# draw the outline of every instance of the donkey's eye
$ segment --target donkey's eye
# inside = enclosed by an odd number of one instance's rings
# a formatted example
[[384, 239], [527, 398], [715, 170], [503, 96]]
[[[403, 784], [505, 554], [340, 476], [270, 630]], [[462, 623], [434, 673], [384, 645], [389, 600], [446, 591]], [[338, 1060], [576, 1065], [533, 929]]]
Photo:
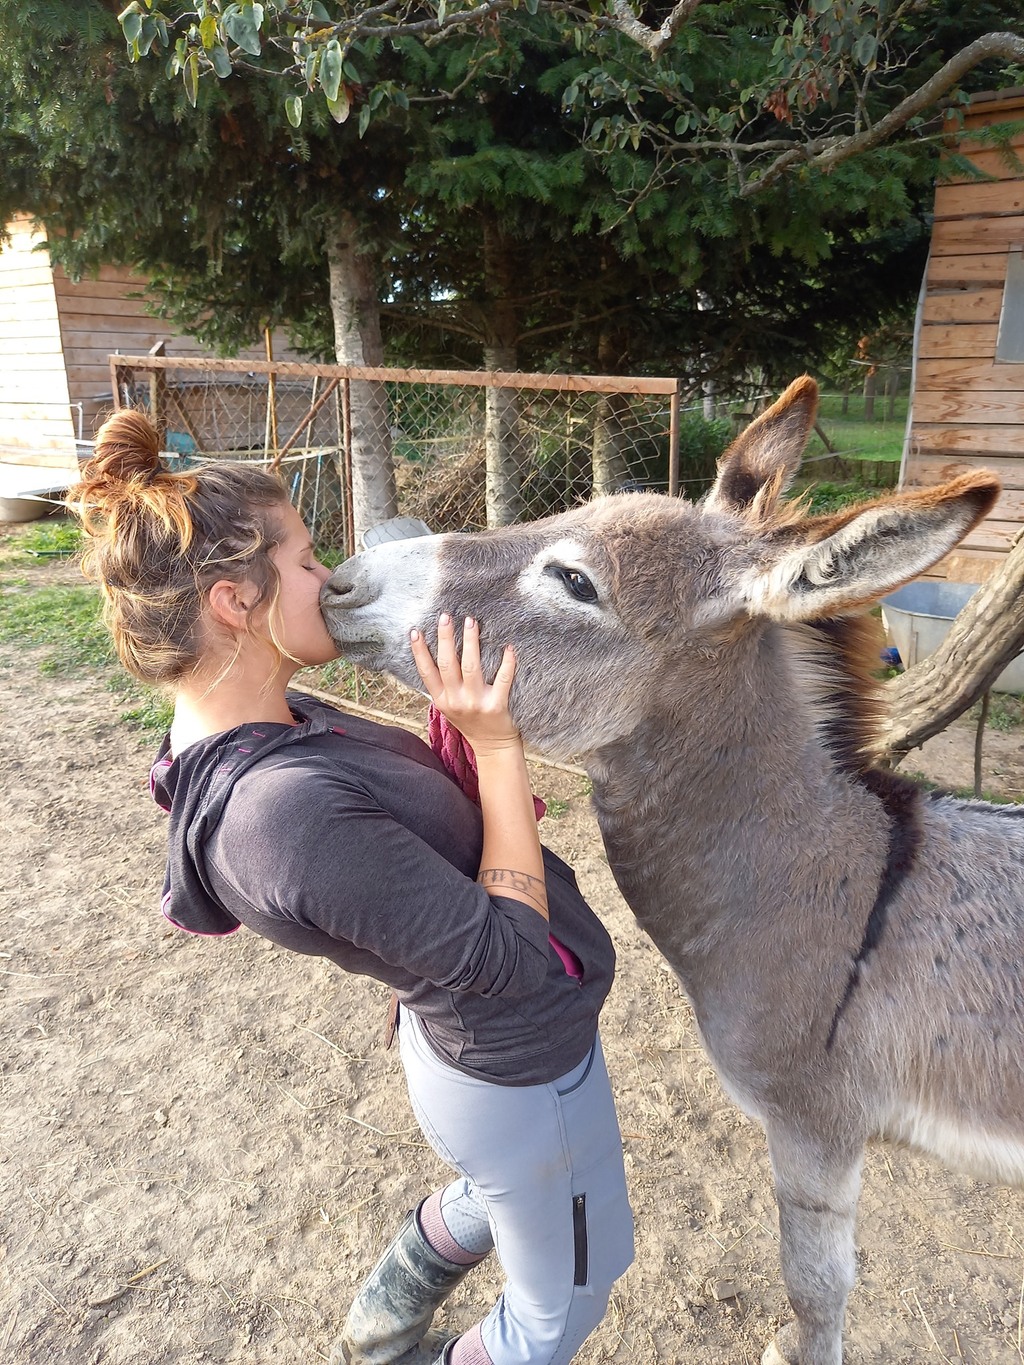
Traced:
[[598, 593], [590, 579], [581, 571], [558, 566], [551, 566], [550, 571], [564, 582], [570, 593], [579, 601], [592, 604], [598, 600]]

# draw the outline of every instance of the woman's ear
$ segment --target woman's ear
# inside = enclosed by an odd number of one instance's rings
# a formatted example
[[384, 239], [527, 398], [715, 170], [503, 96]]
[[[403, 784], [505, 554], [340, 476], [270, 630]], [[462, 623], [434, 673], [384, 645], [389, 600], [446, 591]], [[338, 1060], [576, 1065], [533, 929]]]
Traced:
[[215, 582], [209, 590], [208, 595], [209, 609], [212, 617], [217, 623], [235, 631], [245, 631], [256, 593], [255, 586], [246, 581], [239, 582], [223, 579]]

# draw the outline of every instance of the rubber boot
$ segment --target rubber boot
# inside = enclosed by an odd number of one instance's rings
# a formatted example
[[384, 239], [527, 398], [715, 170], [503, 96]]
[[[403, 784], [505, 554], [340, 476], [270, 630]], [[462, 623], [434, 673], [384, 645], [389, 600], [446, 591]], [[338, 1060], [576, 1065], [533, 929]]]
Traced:
[[408, 1214], [400, 1230], [358, 1292], [331, 1355], [331, 1365], [386, 1365], [396, 1362], [428, 1333], [434, 1313], [473, 1267], [448, 1262], [426, 1242], [418, 1221], [421, 1205]]

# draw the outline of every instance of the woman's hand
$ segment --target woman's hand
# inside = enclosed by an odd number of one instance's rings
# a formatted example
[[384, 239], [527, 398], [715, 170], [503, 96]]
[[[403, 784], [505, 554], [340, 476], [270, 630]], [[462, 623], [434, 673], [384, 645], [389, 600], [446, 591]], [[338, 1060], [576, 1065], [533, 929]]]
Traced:
[[473, 618], [465, 618], [461, 662], [456, 649], [454, 626], [451, 616], [444, 612], [439, 618], [436, 664], [420, 631], [413, 630], [410, 635], [412, 653], [420, 677], [434, 704], [468, 741], [478, 758], [498, 750], [521, 746], [521, 740], [508, 709], [508, 698], [515, 671], [515, 656], [511, 646], [506, 646], [492, 685], [486, 682], [481, 669], [479, 625]]

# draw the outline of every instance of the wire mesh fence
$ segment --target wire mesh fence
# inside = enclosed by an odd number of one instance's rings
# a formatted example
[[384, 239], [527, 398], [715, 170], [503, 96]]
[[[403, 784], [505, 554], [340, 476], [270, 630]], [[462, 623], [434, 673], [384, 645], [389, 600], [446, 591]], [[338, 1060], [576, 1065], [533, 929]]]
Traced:
[[[716, 401], [717, 418], [708, 421], [703, 402], [684, 407], [677, 379], [377, 369], [267, 362], [111, 356], [114, 405], [146, 407], [157, 426], [171, 467], [221, 459], [257, 461], [280, 474], [323, 559], [332, 563], [353, 552], [369, 522], [359, 515], [360, 463], [369, 453], [385, 476], [384, 515], [417, 517], [436, 531], [477, 530], [560, 511], [608, 491], [648, 489], [697, 497], [710, 484], [720, 452], [771, 395]], [[410, 699], [398, 685], [338, 663], [311, 682], [373, 712], [407, 716]], [[848, 475], [837, 459], [835, 477]]]
[[685, 440], [686, 468], [680, 469], [680, 432], [684, 425], [677, 380], [381, 369], [295, 364], [116, 356], [110, 359], [116, 404], [146, 407], [157, 425], [171, 464], [213, 459], [256, 460], [278, 471], [319, 545], [344, 553], [355, 548], [354, 481], [358, 496], [359, 460], [366, 457], [357, 423], [360, 395], [373, 388], [382, 415], [371, 434], [391, 488], [394, 513], [419, 517], [437, 530], [475, 530], [558, 511], [607, 491], [642, 488], [674, 492], [683, 484], [709, 477], [718, 449], [696, 450]]
[[[707, 480], [725, 438], [705, 451], [685, 439], [686, 467], [680, 470], [680, 433], [686, 436], [677, 380], [427, 371], [189, 359], [111, 356], [114, 405], [146, 408], [158, 429], [171, 468], [217, 459], [254, 460], [280, 473], [323, 558], [330, 562], [355, 550], [359, 537], [359, 463], [369, 452], [386, 474], [385, 513], [417, 517], [436, 530], [474, 530], [557, 512], [605, 491], [648, 488], [674, 493], [694, 479]], [[371, 713], [406, 718], [423, 708], [398, 684], [339, 663], [301, 679]], [[359, 423], [368, 411], [374, 414], [369, 433]]]

